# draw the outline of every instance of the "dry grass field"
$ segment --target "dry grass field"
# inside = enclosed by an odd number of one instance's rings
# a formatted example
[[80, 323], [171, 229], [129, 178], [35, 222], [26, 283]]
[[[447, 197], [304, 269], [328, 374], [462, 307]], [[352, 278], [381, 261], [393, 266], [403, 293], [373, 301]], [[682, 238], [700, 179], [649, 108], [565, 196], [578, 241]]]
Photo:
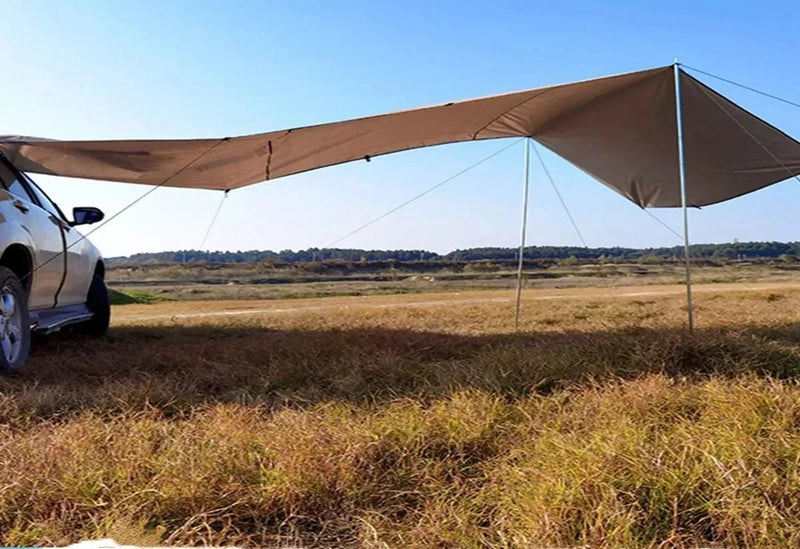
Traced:
[[[477, 261], [450, 268], [434, 269], [436, 263], [426, 264], [423, 270], [413, 262], [401, 263], [398, 269], [371, 270], [359, 264], [313, 263], [306, 266], [288, 266], [278, 269], [268, 265], [247, 263], [243, 264], [157, 264], [111, 265], [107, 275], [111, 288], [134, 294], [142, 292], [161, 300], [241, 300], [302, 299], [316, 297], [415, 294], [438, 292], [502, 289], [513, 289], [516, 285], [516, 266]], [[525, 269], [525, 285], [527, 289], [594, 288], [647, 285], [680, 284], [685, 278], [684, 264], [675, 260], [657, 264], [625, 263], [588, 263], [575, 265], [543, 260], [543, 265], [533, 261]], [[696, 284], [790, 282], [800, 280], [800, 265], [761, 260], [755, 262], [701, 263], [693, 266], [693, 280]], [[328, 274], [319, 274], [305, 269], [329, 269]]]
[[700, 285], [696, 287], [697, 331], [687, 335], [682, 287], [536, 289], [525, 293], [521, 330], [512, 330], [512, 292], [505, 290], [415, 295], [234, 302], [171, 302], [114, 307], [111, 334], [95, 342], [60, 333], [40, 343], [28, 369], [0, 379], [0, 540], [6, 545], [56, 544], [109, 536], [124, 544], [236, 544], [244, 546], [404, 547], [671, 546], [798, 546], [800, 536], [800, 282]]

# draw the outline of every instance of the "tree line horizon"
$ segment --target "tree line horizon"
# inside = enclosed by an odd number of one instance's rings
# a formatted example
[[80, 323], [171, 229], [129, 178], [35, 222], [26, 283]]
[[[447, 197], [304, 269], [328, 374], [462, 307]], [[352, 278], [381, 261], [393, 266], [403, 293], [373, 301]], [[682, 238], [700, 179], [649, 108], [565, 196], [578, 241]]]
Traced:
[[[222, 251], [185, 250], [143, 253], [107, 258], [109, 262], [131, 262], [135, 263], [158, 262], [190, 263], [195, 262], [226, 263], [252, 263], [265, 262], [298, 263], [333, 261], [362, 262], [369, 261], [457, 261], [512, 260], [518, 259], [519, 248], [505, 247], [478, 247], [466, 249], [458, 249], [445, 254], [422, 250], [373, 250], [338, 248], [310, 248], [303, 250], [282, 250], [277, 252], [270, 250]], [[566, 259], [589, 260], [618, 259], [627, 260], [659, 259], [666, 260], [683, 258], [683, 246], [638, 248], [618, 247], [602, 247], [590, 248], [574, 246], [526, 246], [524, 255], [526, 259]], [[735, 242], [719, 244], [695, 244], [690, 246], [690, 256], [699, 259], [737, 260], [764, 258], [781, 259], [785, 261], [794, 261], [800, 258], [800, 242]]]

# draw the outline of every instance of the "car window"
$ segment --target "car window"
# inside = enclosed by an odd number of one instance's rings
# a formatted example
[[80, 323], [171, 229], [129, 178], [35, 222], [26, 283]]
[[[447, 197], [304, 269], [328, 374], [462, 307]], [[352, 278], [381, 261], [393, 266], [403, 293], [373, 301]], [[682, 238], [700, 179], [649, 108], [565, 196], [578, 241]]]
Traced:
[[3, 187], [13, 195], [24, 200], [32, 202], [32, 199], [25, 187], [20, 181], [16, 175], [4, 162], [0, 162], [0, 181], [2, 181]]
[[66, 219], [61, 211], [56, 204], [49, 199], [49, 198], [30, 178], [23, 174], [28, 187], [32, 192], [41, 206], [50, 213], [66, 222]]

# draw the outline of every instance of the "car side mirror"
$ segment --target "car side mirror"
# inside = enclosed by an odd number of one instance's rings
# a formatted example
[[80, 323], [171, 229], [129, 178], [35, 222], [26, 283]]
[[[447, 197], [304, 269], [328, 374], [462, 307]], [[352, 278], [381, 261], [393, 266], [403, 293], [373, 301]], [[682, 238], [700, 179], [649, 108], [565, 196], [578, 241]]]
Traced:
[[77, 207], [73, 209], [73, 215], [74, 221], [70, 224], [73, 226], [88, 224], [92, 224], [100, 221], [104, 218], [104, 214], [100, 209], [93, 207]]

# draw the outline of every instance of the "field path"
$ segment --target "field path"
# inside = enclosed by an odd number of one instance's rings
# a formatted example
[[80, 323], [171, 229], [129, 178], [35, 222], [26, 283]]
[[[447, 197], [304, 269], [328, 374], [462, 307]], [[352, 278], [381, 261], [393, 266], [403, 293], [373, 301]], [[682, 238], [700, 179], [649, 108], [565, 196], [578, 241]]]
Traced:
[[[511, 289], [421, 294], [410, 294], [382, 296], [330, 297], [293, 300], [226, 301], [222, 300], [166, 302], [146, 305], [129, 305], [113, 307], [112, 321], [114, 325], [138, 324], [143, 322], [253, 315], [267, 315], [309, 311], [321, 311], [340, 308], [367, 308], [426, 307], [495, 303], [513, 303], [514, 293]], [[523, 302], [558, 300], [613, 299], [671, 296], [686, 293], [683, 285], [651, 285], [604, 288], [531, 289], [524, 292]], [[775, 282], [753, 283], [736, 283], [704, 284], [693, 286], [693, 293], [698, 294], [729, 292], [800, 290], [800, 282]]]

